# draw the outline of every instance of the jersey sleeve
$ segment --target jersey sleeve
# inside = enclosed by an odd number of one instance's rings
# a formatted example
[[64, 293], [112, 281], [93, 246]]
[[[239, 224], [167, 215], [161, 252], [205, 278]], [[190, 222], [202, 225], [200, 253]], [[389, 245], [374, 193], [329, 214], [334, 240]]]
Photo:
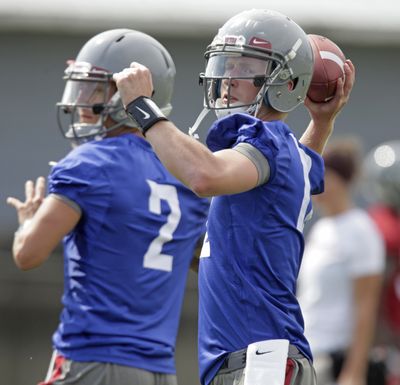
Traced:
[[274, 160], [279, 148], [276, 138], [272, 132], [266, 128], [263, 121], [246, 114], [237, 113], [226, 117], [217, 121], [209, 130], [206, 142], [211, 151], [217, 151], [235, 147], [241, 143], [246, 143], [256, 148], [268, 161], [270, 178], [273, 178], [275, 170], [275, 164]]
[[324, 173], [325, 175], [324, 162], [322, 156], [309, 148], [298, 142], [299, 147], [303, 149], [303, 150], [312, 161], [312, 167], [309, 174], [311, 194], [314, 195], [322, 193], [324, 190]]
[[108, 179], [100, 167], [93, 162], [83, 156], [74, 156], [68, 156], [54, 166], [48, 178], [48, 193], [63, 197], [79, 206], [83, 213], [94, 208], [94, 206], [104, 206], [108, 200], [110, 193], [110, 185]]
[[[269, 168], [269, 180], [273, 179], [276, 173], [278, 154], [283, 148], [288, 147], [283, 143], [292, 140], [289, 135], [292, 135], [290, 130], [283, 122], [278, 120], [265, 122], [259, 119], [246, 114], [237, 113], [221, 119], [214, 123], [209, 130], [206, 142], [211, 151], [218, 151], [224, 149], [233, 148], [242, 143], [246, 143], [257, 149], [267, 160]], [[324, 168], [322, 156], [300, 143], [295, 139], [298, 146], [305, 155], [303, 161], [310, 164], [309, 177], [311, 194], [317, 194], [323, 192], [324, 188]]]
[[232, 149], [239, 152], [253, 162], [253, 163], [257, 169], [258, 175], [258, 179], [257, 186], [266, 183], [269, 179], [270, 173], [270, 169], [268, 161], [262, 154], [258, 149], [247, 143], [240, 143]]

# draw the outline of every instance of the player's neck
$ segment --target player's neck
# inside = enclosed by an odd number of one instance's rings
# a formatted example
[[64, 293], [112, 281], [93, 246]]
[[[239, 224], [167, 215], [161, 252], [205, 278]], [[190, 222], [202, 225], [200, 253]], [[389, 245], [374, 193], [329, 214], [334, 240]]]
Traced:
[[322, 208], [322, 210], [326, 216], [336, 216], [344, 213], [348, 211], [354, 207], [354, 205], [351, 199], [347, 197], [342, 197], [341, 199], [333, 200], [332, 200]]
[[143, 137], [143, 136], [137, 128], [133, 128], [125, 126], [123, 126], [116, 129], [109, 132], [108, 131], [107, 137], [113, 137], [121, 135], [128, 133], [130, 133]]
[[273, 109], [274, 108], [269, 107], [269, 108], [263, 105], [258, 114], [257, 113], [257, 118], [258, 118], [264, 121], [270, 121], [279, 120], [283, 121], [287, 118], [288, 113], [281, 112]]

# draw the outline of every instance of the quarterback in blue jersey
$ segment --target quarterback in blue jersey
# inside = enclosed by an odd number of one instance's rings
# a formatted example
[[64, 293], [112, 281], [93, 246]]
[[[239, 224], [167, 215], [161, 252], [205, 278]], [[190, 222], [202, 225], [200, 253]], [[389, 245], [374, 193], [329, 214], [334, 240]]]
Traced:
[[[345, 80], [338, 82], [335, 96], [326, 103], [314, 103], [306, 97], [313, 70], [313, 54], [306, 34], [297, 24], [282, 14], [267, 10], [251, 10], [243, 12], [228, 20], [220, 30], [205, 54], [207, 61], [205, 72], [200, 77], [204, 86], [205, 107], [216, 111], [220, 119], [210, 128], [207, 138], [207, 147], [177, 129], [162, 113], [151, 99], [152, 89], [151, 74], [143, 63], [132, 63], [130, 68], [113, 75], [127, 112], [136, 121], [159, 157], [169, 170], [200, 196], [213, 196], [208, 217], [207, 234], [200, 257], [199, 282], [199, 361], [202, 385], [245, 385], [286, 384], [315, 385], [315, 379], [310, 348], [304, 335], [302, 314], [295, 296], [296, 281], [304, 249], [303, 225], [311, 213], [311, 195], [323, 191], [323, 162], [320, 155], [333, 129], [336, 116], [348, 100], [355, 79], [355, 71], [350, 59], [344, 64]], [[299, 142], [284, 121], [288, 113], [304, 101], [312, 119]]]
[[31, 269], [43, 263], [62, 238], [64, 246], [64, 279], [63, 308], [58, 328], [53, 337], [55, 353], [46, 380], [41, 384], [117, 385], [176, 385], [174, 352], [187, 274], [197, 241], [205, 231], [205, 223], [209, 204], [207, 199], [198, 197], [167, 171], [132, 120], [127, 117], [112, 76], [135, 60], [145, 61], [152, 72], [154, 83], [154, 97], [165, 112], [169, 113], [175, 72], [175, 66], [167, 50], [155, 39], [138, 31], [119, 29], [102, 32], [90, 39], [81, 49], [75, 61], [71, 62], [65, 72], [66, 84], [62, 101], [58, 103], [60, 127], [65, 136], [73, 142], [74, 148], [68, 155], [54, 166], [48, 179], [48, 196], [44, 199], [45, 179], [40, 177], [35, 185], [31, 180], [26, 183], [26, 202], [11, 197], [7, 201], [16, 208], [21, 226], [15, 235], [13, 251], [16, 264], [23, 270]]

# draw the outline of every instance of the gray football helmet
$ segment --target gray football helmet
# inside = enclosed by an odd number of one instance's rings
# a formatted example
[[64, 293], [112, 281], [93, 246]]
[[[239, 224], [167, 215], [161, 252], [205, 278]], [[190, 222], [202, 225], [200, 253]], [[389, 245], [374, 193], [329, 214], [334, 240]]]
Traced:
[[[240, 13], [228, 20], [220, 29], [205, 53], [206, 63], [205, 72], [200, 74], [200, 82], [204, 87], [204, 103], [206, 108], [214, 110], [220, 116], [235, 112], [246, 112], [254, 116], [262, 103], [284, 113], [291, 111], [304, 101], [312, 78], [314, 59], [312, 49], [306, 34], [293, 20], [278, 12], [262, 9], [252, 9]], [[247, 79], [260, 89], [255, 99], [248, 103], [241, 103], [231, 99], [232, 83], [233, 79]], [[243, 60], [242, 57], [250, 58], [252, 68], [248, 68], [245, 64], [238, 65], [235, 72], [230, 71], [235, 60]], [[222, 81], [226, 83], [224, 95], [220, 94]]]
[[372, 195], [372, 200], [376, 200], [400, 212], [400, 141], [395, 140], [382, 143], [371, 150], [367, 155], [364, 161], [363, 169], [368, 187], [369, 185], [368, 193]]
[[135, 123], [126, 114], [118, 91], [112, 78], [113, 74], [129, 67], [132, 61], [138, 62], [149, 68], [152, 74], [154, 92], [152, 97], [166, 116], [172, 111], [171, 101], [176, 71], [174, 63], [169, 53], [157, 40], [146, 34], [138, 31], [127, 29], [116, 29], [103, 32], [93, 37], [84, 44], [74, 61], [69, 61], [64, 77], [66, 84], [61, 102], [57, 103], [57, 114], [59, 127], [66, 138], [77, 144], [90, 140], [103, 138], [110, 131], [122, 126], [135, 127]]

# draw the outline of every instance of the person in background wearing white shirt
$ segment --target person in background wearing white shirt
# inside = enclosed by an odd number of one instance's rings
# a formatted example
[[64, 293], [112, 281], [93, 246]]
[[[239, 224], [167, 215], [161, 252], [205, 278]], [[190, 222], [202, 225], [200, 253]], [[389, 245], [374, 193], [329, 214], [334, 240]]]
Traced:
[[[353, 201], [353, 187], [357, 178], [360, 165], [360, 152], [355, 139], [344, 138], [332, 143], [326, 150], [323, 156], [325, 164], [325, 193], [314, 197], [314, 203], [321, 211], [321, 217], [311, 228], [306, 244], [299, 278], [298, 295], [305, 322], [305, 334], [310, 343], [313, 354], [318, 384], [367, 385], [368, 358], [375, 331], [376, 318], [385, 260], [385, 255], [383, 241], [374, 223], [364, 210], [357, 207]], [[373, 384], [378, 385], [380, 380], [375, 378]]]

